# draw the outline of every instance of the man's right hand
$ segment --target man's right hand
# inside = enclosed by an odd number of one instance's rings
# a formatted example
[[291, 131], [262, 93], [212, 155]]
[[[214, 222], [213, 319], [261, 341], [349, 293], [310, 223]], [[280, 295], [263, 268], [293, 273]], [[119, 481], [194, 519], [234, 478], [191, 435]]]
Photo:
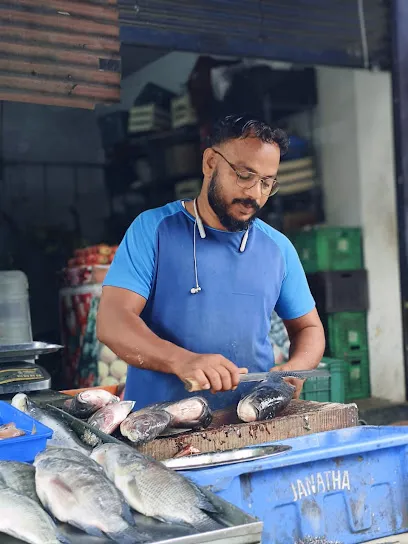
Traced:
[[188, 380], [192, 380], [196, 382], [200, 385], [202, 390], [210, 390], [214, 393], [221, 391], [235, 390], [238, 387], [240, 374], [246, 374], [248, 369], [238, 367], [233, 363], [221, 355], [215, 354], [205, 354], [201, 355], [196, 355], [176, 365], [174, 372], [182, 381]]

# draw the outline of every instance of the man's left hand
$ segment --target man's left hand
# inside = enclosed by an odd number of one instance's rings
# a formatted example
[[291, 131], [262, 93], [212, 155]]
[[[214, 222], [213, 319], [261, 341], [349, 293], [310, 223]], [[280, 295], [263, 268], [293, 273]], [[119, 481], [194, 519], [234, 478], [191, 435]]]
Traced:
[[[297, 378], [288, 377], [284, 377], [284, 381], [295, 387], [295, 392], [294, 390], [293, 397], [295, 399], [299, 399], [305, 380]], [[280, 365], [272, 367], [269, 371], [287, 371], [291, 370], [285, 363], [284, 365]]]

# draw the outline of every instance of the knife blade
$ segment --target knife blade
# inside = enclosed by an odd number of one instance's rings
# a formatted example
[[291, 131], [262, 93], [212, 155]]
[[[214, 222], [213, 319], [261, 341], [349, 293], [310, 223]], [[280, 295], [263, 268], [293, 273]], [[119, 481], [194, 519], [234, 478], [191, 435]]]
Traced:
[[[282, 378], [289, 377], [304, 379], [323, 377], [330, 377], [330, 371], [323, 369], [314, 369], [310, 370], [281, 371], [254, 373], [240, 374], [239, 379], [240, 383], [249, 382], [260, 382], [272, 375], [278, 376]], [[200, 384], [196, 381], [192, 379], [184, 379], [185, 389], [189, 392], [194, 392], [202, 390]]]

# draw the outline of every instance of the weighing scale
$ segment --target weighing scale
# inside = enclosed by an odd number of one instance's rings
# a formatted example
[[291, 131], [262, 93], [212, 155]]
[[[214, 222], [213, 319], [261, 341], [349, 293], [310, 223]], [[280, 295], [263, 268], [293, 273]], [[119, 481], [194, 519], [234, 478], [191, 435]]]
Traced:
[[41, 342], [31, 342], [27, 343], [0, 345], [0, 395], [14, 394], [21, 392], [29, 392], [45, 390], [50, 388], [51, 384], [51, 378], [48, 372], [43, 368], [35, 363], [40, 356], [52, 353], [60, 350], [63, 346]]

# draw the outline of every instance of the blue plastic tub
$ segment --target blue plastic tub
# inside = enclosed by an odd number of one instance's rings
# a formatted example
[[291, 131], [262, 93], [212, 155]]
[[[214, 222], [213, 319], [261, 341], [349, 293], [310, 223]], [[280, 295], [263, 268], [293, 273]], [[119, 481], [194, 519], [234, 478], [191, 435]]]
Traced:
[[52, 437], [53, 431], [39, 422], [5, 402], [0, 400], [0, 425], [13, 422], [15, 423], [16, 427], [25, 431], [26, 435], [10, 439], [0, 440], [0, 460], [27, 462], [33, 462], [36, 455], [45, 449], [47, 440]]
[[292, 450], [267, 459], [214, 468], [184, 471], [183, 474], [202, 486], [208, 486], [211, 491], [249, 514], [258, 518], [264, 523], [263, 544], [294, 544], [300, 539], [307, 537], [322, 537], [347, 544], [355, 544], [390, 535], [408, 531], [408, 428], [362, 426], [310, 435], [280, 442], [292, 446]]

